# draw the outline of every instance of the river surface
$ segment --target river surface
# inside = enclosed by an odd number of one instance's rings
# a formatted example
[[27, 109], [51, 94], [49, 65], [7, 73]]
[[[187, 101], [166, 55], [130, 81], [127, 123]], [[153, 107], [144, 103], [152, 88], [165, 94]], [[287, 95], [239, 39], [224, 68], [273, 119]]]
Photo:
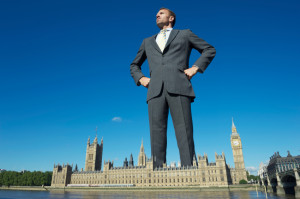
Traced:
[[[124, 199], [122, 198], [129, 199], [151, 199], [155, 198], [164, 199], [184, 199], [188, 198], [195, 199], [250, 199], [265, 199], [266, 195], [261, 192], [256, 193], [256, 191], [230, 191], [232, 192], [224, 191], [218, 191], [214, 192], [210, 191], [186, 191], [188, 192], [180, 191], [157, 191], [159, 192], [151, 191], [136, 191], [132, 192], [128, 191], [106, 191], [102, 192], [96, 191], [85, 191], [79, 192], [71, 191], [73, 192], [64, 191], [66, 192], [60, 191], [61, 192], [53, 191], [48, 192], [46, 191], [18, 191], [4, 190], [0, 190], [0, 199], [64, 199]], [[293, 199], [295, 196], [277, 196], [273, 194], [268, 194], [268, 199]]]

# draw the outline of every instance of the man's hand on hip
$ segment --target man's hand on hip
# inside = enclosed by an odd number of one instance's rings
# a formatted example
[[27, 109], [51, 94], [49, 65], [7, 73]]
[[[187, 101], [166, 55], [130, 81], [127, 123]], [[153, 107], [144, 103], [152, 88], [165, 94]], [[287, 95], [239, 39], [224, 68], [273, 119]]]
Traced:
[[184, 72], [189, 79], [190, 79], [197, 73], [199, 68], [196, 66], [192, 66], [192, 67], [185, 70], [184, 71]]
[[150, 82], [150, 78], [146, 77], [142, 77], [142, 79], [141, 77], [139, 81], [141, 84], [142, 85], [147, 88], [148, 88]]

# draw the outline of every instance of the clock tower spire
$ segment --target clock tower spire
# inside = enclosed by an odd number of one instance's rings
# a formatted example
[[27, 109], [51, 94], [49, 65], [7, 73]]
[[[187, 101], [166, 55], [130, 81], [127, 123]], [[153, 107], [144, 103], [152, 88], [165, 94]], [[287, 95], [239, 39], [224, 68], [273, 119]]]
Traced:
[[245, 179], [243, 180], [247, 180], [247, 178], [244, 161], [243, 153], [242, 149], [242, 145], [240, 136], [237, 131], [235, 124], [234, 126], [233, 117], [232, 120], [232, 126], [231, 141], [231, 145], [233, 153], [234, 162], [235, 168], [235, 177], [233, 178], [232, 179], [234, 183], [234, 184], [238, 184], [240, 180]]

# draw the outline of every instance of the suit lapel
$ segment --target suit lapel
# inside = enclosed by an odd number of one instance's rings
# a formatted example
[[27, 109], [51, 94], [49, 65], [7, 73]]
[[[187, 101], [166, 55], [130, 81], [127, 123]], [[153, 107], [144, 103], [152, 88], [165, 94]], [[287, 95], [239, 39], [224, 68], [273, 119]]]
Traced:
[[177, 35], [179, 31], [180, 30], [173, 29], [170, 34], [167, 42], [164, 49], [166, 49], [175, 38]]
[[[179, 31], [180, 30], [174, 29], [173, 29], [170, 34], [167, 42], [164, 49], [166, 49], [175, 38], [177, 35]], [[158, 52], [163, 53], [160, 49], [156, 41], [157, 34], [153, 36], [152, 36], [150, 40], [153, 46]], [[165, 53], [165, 50], [164, 51]]]
[[153, 45], [153, 46], [158, 52], [162, 53], [162, 52], [159, 47], [156, 41], [156, 39], [157, 33], [156, 35], [152, 36], [150, 40], [152, 45]]

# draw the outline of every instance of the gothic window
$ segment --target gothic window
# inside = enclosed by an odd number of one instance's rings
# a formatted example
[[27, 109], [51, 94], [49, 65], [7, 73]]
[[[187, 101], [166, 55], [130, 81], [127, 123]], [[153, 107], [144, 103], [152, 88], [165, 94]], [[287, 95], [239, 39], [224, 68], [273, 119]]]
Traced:
[[93, 160], [93, 154], [89, 154], [89, 160]]
[[203, 182], [207, 181], [204, 179], [206, 178], [201, 179], [203, 180]]

